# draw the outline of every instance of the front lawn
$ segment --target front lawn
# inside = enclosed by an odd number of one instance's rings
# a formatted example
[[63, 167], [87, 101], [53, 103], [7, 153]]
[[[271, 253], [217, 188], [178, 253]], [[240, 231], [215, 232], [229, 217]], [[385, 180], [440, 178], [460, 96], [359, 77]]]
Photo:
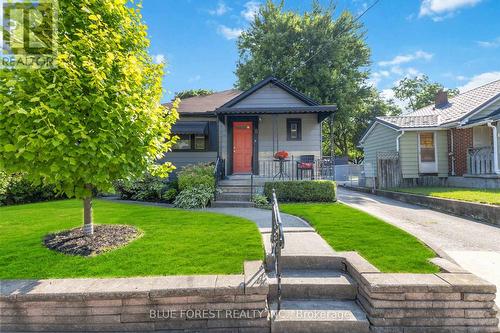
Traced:
[[263, 258], [263, 250], [260, 233], [254, 223], [242, 218], [213, 213], [181, 210], [111, 202], [100, 200], [94, 201], [94, 221], [98, 224], [130, 224], [143, 231], [144, 235], [126, 246], [94, 257], [84, 257], [64, 255], [48, 249], [42, 245], [42, 239], [47, 233], [82, 226], [82, 205], [80, 201], [69, 200], [5, 207], [0, 208], [0, 279], [27, 278], [111, 277], [207, 274], [227, 274], [242, 273], [244, 260], [258, 260]]
[[368, 214], [343, 204], [335, 203], [331, 204], [280, 204], [281, 211], [301, 217], [310, 223], [316, 230], [329, 244], [335, 251], [356, 251], [383, 272], [432, 273], [438, 272], [438, 268], [430, 263], [429, 259], [436, 257], [434, 252], [414, 237], [406, 232]]
[[392, 189], [390, 190], [436, 197], [459, 200], [489, 204], [500, 205], [500, 189], [482, 189], [462, 188], [440, 187], [416, 187], [412, 188], [402, 188]]

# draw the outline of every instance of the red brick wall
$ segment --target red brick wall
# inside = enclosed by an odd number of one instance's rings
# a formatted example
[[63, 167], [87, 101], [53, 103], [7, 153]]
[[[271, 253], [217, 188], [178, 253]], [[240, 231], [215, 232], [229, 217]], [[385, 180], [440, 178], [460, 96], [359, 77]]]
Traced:
[[[472, 128], [462, 129], [455, 129], [450, 130], [453, 136], [453, 148], [455, 160], [455, 175], [460, 176], [467, 173], [467, 149], [473, 146], [473, 132]], [[451, 159], [450, 157], [449, 162], [450, 176], [451, 174]], [[449, 137], [449, 146], [451, 146], [451, 140]]]

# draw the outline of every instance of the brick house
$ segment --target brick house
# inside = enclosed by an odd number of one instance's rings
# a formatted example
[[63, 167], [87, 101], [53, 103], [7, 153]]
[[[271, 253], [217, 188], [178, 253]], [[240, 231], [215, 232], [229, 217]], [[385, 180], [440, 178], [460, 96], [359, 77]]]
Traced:
[[422, 184], [423, 180], [436, 179], [435, 183], [442, 183], [453, 186], [500, 188], [500, 159], [499, 154], [500, 136], [500, 79], [448, 99], [446, 92], [439, 92], [434, 104], [399, 116], [377, 117], [363, 136], [359, 144], [365, 151], [365, 173], [369, 184], [376, 184], [379, 171], [377, 167], [380, 156], [392, 154], [399, 160], [403, 184]]

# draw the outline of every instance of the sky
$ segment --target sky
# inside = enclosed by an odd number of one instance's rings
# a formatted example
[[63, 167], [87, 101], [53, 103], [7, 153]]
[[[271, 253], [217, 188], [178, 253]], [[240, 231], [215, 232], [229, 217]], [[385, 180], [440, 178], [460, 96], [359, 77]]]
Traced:
[[[375, 86], [387, 98], [393, 97], [391, 88], [403, 77], [425, 74], [433, 81], [439, 82], [448, 88], [458, 88], [465, 91], [491, 81], [500, 79], [500, 0], [381, 0], [360, 19], [366, 30], [366, 41], [372, 52], [369, 83]], [[248, 26], [258, 8], [265, 0], [143, 0], [143, 14], [151, 40], [150, 52], [156, 62], [166, 62], [163, 101], [169, 101], [176, 92], [188, 89], [204, 88], [218, 91], [232, 88], [236, 80], [235, 72], [238, 53], [236, 44], [237, 38]], [[335, 17], [344, 10], [350, 10], [356, 17], [376, 0], [337, 0]], [[311, 0], [285, 0], [285, 9], [303, 13], [311, 8]], [[320, 0], [326, 6], [330, 0]]]

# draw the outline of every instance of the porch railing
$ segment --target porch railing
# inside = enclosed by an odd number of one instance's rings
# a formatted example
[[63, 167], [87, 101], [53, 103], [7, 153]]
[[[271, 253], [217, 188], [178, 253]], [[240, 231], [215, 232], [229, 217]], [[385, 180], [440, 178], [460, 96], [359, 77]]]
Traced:
[[258, 177], [276, 180], [299, 180], [304, 179], [329, 180], [333, 180], [335, 172], [333, 160], [330, 158], [315, 159], [312, 161], [306, 163], [302, 163], [297, 157], [292, 156], [282, 161], [275, 159], [259, 159], [259, 170]]
[[476, 175], [489, 174], [493, 173], [493, 149], [490, 147], [482, 147], [478, 148], [469, 148], [467, 152], [467, 168], [468, 174]]
[[214, 201], [216, 200], [217, 194], [217, 190], [219, 182], [219, 181], [225, 177], [225, 160], [217, 156], [217, 158], [214, 167], [215, 188], [214, 195]]

